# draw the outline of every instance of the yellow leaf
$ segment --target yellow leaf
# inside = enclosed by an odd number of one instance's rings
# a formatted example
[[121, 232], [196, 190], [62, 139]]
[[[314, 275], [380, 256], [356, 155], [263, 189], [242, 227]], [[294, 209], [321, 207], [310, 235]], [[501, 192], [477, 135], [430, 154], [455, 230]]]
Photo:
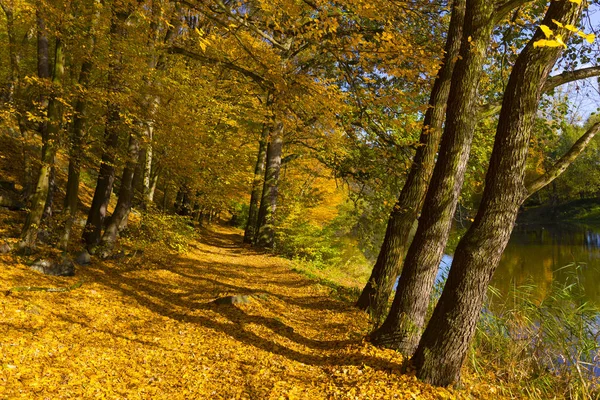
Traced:
[[550, 40], [542, 39], [535, 42], [534, 43], [534, 48], [541, 47], [558, 47], [562, 45], [564, 45], [564, 43], [560, 42], [557, 41], [559, 40]]
[[570, 2], [580, 5], [582, 0], [569, 0]]
[[548, 26], [544, 25], [540, 25], [540, 28], [548, 40], [549, 39], [552, 37], [553, 33], [553, 32]]
[[595, 40], [595, 35], [594, 33], [586, 34], [584, 32], [578, 31], [577, 34], [585, 39], [588, 43], [592, 44]]

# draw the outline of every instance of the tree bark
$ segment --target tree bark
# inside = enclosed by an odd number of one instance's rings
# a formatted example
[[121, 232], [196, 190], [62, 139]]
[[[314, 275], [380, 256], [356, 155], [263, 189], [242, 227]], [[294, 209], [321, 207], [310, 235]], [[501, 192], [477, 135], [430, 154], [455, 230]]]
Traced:
[[[66, 218], [60, 244], [60, 249], [66, 252], [73, 223], [77, 212], [81, 162], [83, 151], [82, 147], [83, 143], [83, 131], [85, 123], [85, 114], [87, 106], [87, 101], [83, 98], [79, 98], [76, 103], [74, 119], [70, 143], [70, 154], [68, 172], [68, 178], [63, 212]], [[93, 64], [90, 60], [86, 60], [82, 65], [79, 80], [79, 85], [85, 90], [89, 83], [89, 78]]]
[[253, 242], [256, 236], [258, 225], [259, 203], [261, 196], [262, 182], [265, 174], [266, 150], [266, 143], [268, 131], [266, 124], [263, 127], [259, 141], [259, 146], [253, 181], [249, 207], [248, 220], [245, 229], [243, 242], [251, 244]]
[[259, 223], [256, 240], [256, 245], [260, 247], [269, 248], [273, 248], [275, 239], [274, 218], [277, 205], [277, 201], [279, 180], [283, 142], [283, 123], [279, 121], [274, 121], [270, 141], [267, 147], [267, 163], [265, 171], [265, 176], [258, 218]]
[[14, 7], [15, 9], [14, 1], [0, 1], [0, 6], [5, 14], [6, 20], [6, 27], [8, 39], [8, 44], [10, 68], [9, 75], [9, 86], [8, 90], [7, 101], [14, 110], [14, 115], [20, 132], [22, 143], [23, 171], [23, 189], [21, 195], [23, 199], [29, 199], [32, 191], [33, 182], [32, 165], [29, 154], [30, 134], [23, 119], [24, 109], [21, 97], [21, 90], [20, 59], [14, 25]]
[[100, 258], [106, 258], [112, 254], [118, 233], [129, 213], [131, 208], [134, 192], [133, 182], [139, 156], [139, 140], [136, 134], [132, 133], [129, 138], [128, 159], [125, 167], [123, 171], [117, 204], [102, 237], [100, 245]]
[[441, 136], [453, 70], [460, 47], [465, 9], [465, 0], [455, 0], [452, 12], [445, 49], [445, 57], [434, 83], [424, 120], [418, 148], [405, 184], [389, 218], [384, 240], [370, 277], [357, 302], [357, 307], [370, 313], [377, 324], [384, 316], [393, 287], [410, 243], [410, 238], [421, 210], [427, 189], [433, 170]]
[[92, 54], [95, 47], [96, 39], [96, 26], [100, 16], [98, 4], [97, 0], [93, 0], [96, 7], [90, 27], [89, 34], [89, 52], [82, 64], [78, 81], [79, 86], [83, 93], [77, 99], [74, 110], [74, 120], [70, 139], [69, 158], [68, 177], [63, 212], [65, 216], [64, 226], [59, 246], [61, 250], [66, 251], [68, 246], [72, 227], [77, 214], [80, 177], [81, 161], [83, 154], [83, 147], [84, 129], [86, 121], [85, 113], [87, 108], [86, 91], [89, 85], [91, 72], [93, 67]]
[[[459, 381], [461, 367], [475, 330], [488, 285], [510, 236], [520, 206], [527, 196], [524, 181], [529, 139], [539, 100], [547, 77], [563, 48], [535, 47], [532, 43], [545, 37], [539, 28], [534, 37], [519, 55], [511, 74], [505, 93], [482, 201], [474, 222], [458, 245], [448, 279], [440, 299], [413, 358], [413, 362], [417, 369], [417, 376], [424, 381], [443, 386]], [[553, 19], [568, 24], [576, 25], [583, 6], [567, 1], [552, 1], [542, 24], [551, 25]], [[561, 34], [568, 38], [567, 30]]]
[[[35, 248], [38, 234], [50, 188], [50, 178], [54, 164], [59, 132], [61, 123], [61, 112], [60, 103], [57, 99], [59, 93], [52, 93], [49, 99], [47, 110], [46, 137], [43, 145], [41, 162], [36, 189], [33, 195], [28, 215], [21, 234], [22, 240], [19, 245], [20, 248], [29, 249]], [[61, 39], [57, 37], [55, 49], [55, 59], [52, 82], [55, 87], [54, 91], [58, 90], [58, 86], [61, 84], [64, 73], [64, 61], [63, 44]]]
[[[114, 181], [116, 156], [119, 137], [120, 112], [119, 105], [113, 102], [109, 102], [107, 119], [105, 129], [105, 143], [95, 191], [83, 234], [88, 250], [93, 251], [95, 246], [100, 242], [102, 229], [111, 195]], [[125, 23], [128, 13], [114, 11], [110, 27], [111, 45], [111, 53], [115, 54], [119, 53], [116, 42], [119, 37], [124, 37], [126, 32]], [[109, 89], [114, 92], [120, 91], [119, 75], [122, 68], [121, 55], [117, 55], [110, 64], [108, 81]]]
[[396, 349], [406, 355], [412, 354], [418, 344], [435, 278], [445, 248], [460, 192], [469, 155], [476, 121], [473, 117], [476, 109], [476, 95], [494, 23], [493, 16], [495, 4], [482, 0], [467, 0], [463, 38], [470, 38], [461, 42], [460, 54], [453, 72], [445, 126], [438, 158], [426, 196], [418, 228], [407, 254], [399, 281], [395, 297], [389, 314], [382, 326], [370, 336], [374, 344]]

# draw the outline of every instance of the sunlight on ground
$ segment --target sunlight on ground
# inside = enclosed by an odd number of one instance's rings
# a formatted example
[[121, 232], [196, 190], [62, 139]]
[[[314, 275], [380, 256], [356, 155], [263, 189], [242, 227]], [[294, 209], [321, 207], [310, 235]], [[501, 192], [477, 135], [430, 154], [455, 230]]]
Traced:
[[[76, 278], [62, 278], [42, 276], [13, 261], [10, 256], [0, 255], [0, 289], [4, 292], [14, 286], [66, 287], [84, 278], [83, 287], [66, 293], [20, 292], [0, 296], [0, 398], [106, 398], [191, 399], [366, 398], [433, 399], [493, 395], [488, 386], [478, 384], [478, 393], [463, 394], [421, 384], [413, 375], [400, 373], [402, 358], [393, 351], [377, 349], [361, 340], [369, 328], [368, 318], [349, 304], [330, 298], [330, 289], [293, 272], [289, 261], [255, 252], [243, 246], [238, 231], [216, 227], [214, 232], [204, 232], [188, 254], [165, 257], [166, 263], [156, 264], [149, 255], [128, 257], [116, 263], [94, 261], [91, 266], [78, 268]], [[220, 296], [256, 294], [249, 304], [215, 305], [210, 302]]]

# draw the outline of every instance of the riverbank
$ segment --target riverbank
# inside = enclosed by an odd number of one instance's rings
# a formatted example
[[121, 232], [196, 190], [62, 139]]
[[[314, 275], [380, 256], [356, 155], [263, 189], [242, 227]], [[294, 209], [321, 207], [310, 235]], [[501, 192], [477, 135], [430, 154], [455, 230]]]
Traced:
[[554, 222], [577, 222], [581, 223], [590, 222], [600, 223], [600, 199], [596, 198], [590, 199], [580, 199], [572, 201], [556, 206], [539, 206], [526, 208], [520, 212], [517, 220], [517, 224], [534, 224]]

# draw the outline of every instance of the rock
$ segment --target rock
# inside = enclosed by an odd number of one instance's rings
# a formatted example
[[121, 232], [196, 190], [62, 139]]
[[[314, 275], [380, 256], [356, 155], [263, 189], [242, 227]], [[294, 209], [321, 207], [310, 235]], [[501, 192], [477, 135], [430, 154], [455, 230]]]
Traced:
[[235, 296], [228, 296], [220, 298], [217, 299], [213, 301], [213, 303], [218, 305], [237, 304], [246, 304], [250, 303], [251, 299], [251, 296], [243, 295], [237, 295]]
[[29, 268], [33, 270], [47, 275], [60, 276], [72, 276], [75, 274], [75, 270], [73, 262], [67, 257], [64, 257], [60, 263], [44, 259], [40, 259], [35, 261]]
[[29, 268], [33, 270], [41, 273], [46, 274], [46, 271], [48, 271], [54, 268], [55, 268], [55, 264], [49, 260], [41, 259], [40, 260], [36, 260]]
[[4, 244], [0, 245], [0, 254], [4, 254], [8, 253], [12, 250], [11, 246], [7, 243], [2, 243]]
[[89, 265], [91, 262], [91, 257], [90, 253], [86, 250], [85, 249], [76, 255], [75, 262], [79, 265]]

